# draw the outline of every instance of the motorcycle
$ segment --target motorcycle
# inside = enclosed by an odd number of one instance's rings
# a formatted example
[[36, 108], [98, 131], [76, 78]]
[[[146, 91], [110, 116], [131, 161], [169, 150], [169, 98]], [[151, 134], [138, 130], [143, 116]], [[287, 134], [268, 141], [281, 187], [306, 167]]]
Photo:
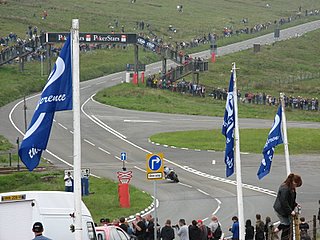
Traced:
[[178, 176], [173, 169], [169, 169], [169, 171], [167, 171], [167, 174], [165, 170], [165, 179], [169, 179], [176, 183], [180, 182], [179, 181]]

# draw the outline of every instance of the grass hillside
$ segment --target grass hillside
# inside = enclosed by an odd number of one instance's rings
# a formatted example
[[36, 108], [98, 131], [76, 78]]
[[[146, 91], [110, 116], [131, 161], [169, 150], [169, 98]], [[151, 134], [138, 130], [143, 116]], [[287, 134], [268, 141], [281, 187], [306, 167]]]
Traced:
[[200, 82], [205, 85], [214, 87], [227, 88], [230, 77], [231, 63], [235, 62], [240, 69], [237, 72], [237, 82], [238, 88], [243, 92], [254, 92], [252, 93], [264, 92], [278, 97], [281, 91], [289, 95], [308, 97], [316, 97], [320, 98], [320, 88], [319, 84], [320, 76], [320, 63], [317, 59], [320, 54], [320, 49], [318, 46], [318, 40], [320, 37], [320, 31], [318, 30], [304, 34], [300, 37], [270, 45], [261, 46], [261, 52], [255, 54], [252, 49], [231, 54], [217, 58], [216, 63], [210, 63], [209, 68], [209, 72], [205, 73], [200, 76]]
[[[134, 32], [137, 28], [137, 22], [142, 21], [149, 25], [157, 34], [166, 38], [171, 37], [173, 41], [178, 40], [189, 40], [193, 37], [211, 32], [220, 33], [226, 27], [237, 29], [247, 27], [251, 27], [256, 24], [270, 22], [291, 16], [295, 16], [301, 6], [302, 15], [308, 10], [320, 8], [320, 4], [318, 0], [283, 0], [272, 0], [268, 1], [262, 0], [195, 0], [191, 1], [183, 0], [136, 0], [135, 4], [128, 0], [79, 0], [75, 1], [47, 0], [43, 1], [35, 0], [6, 0], [7, 3], [0, 5], [1, 27], [0, 32], [0, 36], [5, 36], [11, 32], [15, 32], [20, 36], [24, 37], [28, 26], [37, 26], [39, 30], [50, 31], [69, 31], [71, 24], [71, 18], [78, 18], [80, 21], [80, 29], [84, 32], [109, 32], [113, 26], [116, 31], [120, 31], [123, 24], [125, 32]], [[170, 24], [177, 29], [176, 33], [167, 31]], [[183, 5], [183, 12], [177, 12], [177, 5]], [[41, 19], [45, 10], [48, 15], [46, 19]], [[247, 23], [241, 22], [244, 18], [248, 19]], [[118, 27], [116, 27], [116, 19], [118, 23]]]
[[[316, 46], [320, 35], [320, 30], [304, 34], [305, 35], [283, 42], [279, 42], [274, 45], [266, 46], [262, 46], [260, 53], [253, 53], [252, 49], [231, 54], [217, 58], [216, 63], [210, 63], [209, 72], [200, 75], [200, 83], [209, 86], [208, 91], [213, 87], [227, 88], [230, 77], [231, 63], [236, 61], [237, 67], [241, 68], [237, 71], [237, 82], [238, 88], [241, 92], [243, 98], [246, 92], [258, 93], [263, 92], [278, 97], [280, 92], [284, 92], [287, 96], [291, 95], [300, 96], [307, 98], [320, 98], [320, 89], [319, 85], [320, 75], [320, 63], [316, 60], [320, 54], [320, 49]], [[187, 94], [183, 95], [164, 90], [152, 89], [148, 89], [144, 87], [137, 87], [130, 85], [122, 84], [99, 92], [96, 96], [96, 99], [106, 104], [113, 105], [122, 108], [132, 109], [146, 111], [152, 111], [176, 113], [199, 115], [224, 116], [225, 101], [218, 100], [214, 100], [209, 97], [205, 98], [193, 97]], [[270, 106], [251, 104], [239, 104], [239, 117], [254, 118], [274, 118], [275, 110], [275, 106]], [[319, 112], [293, 110], [287, 109], [288, 120], [305, 121], [319, 121]], [[192, 76], [188, 76], [187, 80], [192, 82]]]

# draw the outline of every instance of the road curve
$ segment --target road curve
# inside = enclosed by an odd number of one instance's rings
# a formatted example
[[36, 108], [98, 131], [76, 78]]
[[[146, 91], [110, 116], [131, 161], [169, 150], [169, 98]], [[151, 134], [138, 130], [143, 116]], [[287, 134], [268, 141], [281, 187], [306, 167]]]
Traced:
[[[125, 73], [121, 72], [81, 83], [81, 95], [82, 113], [81, 117], [82, 131], [82, 155], [83, 167], [89, 167], [95, 175], [106, 177], [117, 180], [115, 172], [121, 170], [122, 164], [119, 160], [120, 153], [124, 151], [128, 154], [127, 168], [133, 171], [132, 184], [148, 192], [153, 194], [153, 183], [146, 180], [145, 173], [146, 152], [164, 152], [167, 164], [175, 168], [181, 180], [181, 184], [173, 184], [167, 181], [158, 181], [157, 188], [157, 197], [160, 202], [158, 213], [160, 224], [163, 224], [166, 218], [170, 218], [175, 222], [182, 217], [189, 222], [193, 219], [207, 219], [213, 212], [217, 212], [225, 231], [231, 222], [231, 216], [237, 215], [235, 178], [225, 179], [225, 167], [223, 161], [223, 152], [201, 151], [190, 149], [178, 149], [173, 146], [161, 146], [148, 141], [149, 136], [158, 132], [184, 130], [221, 128], [222, 118], [153, 113], [124, 110], [94, 102], [91, 96], [103, 88], [109, 87], [120, 83], [124, 78]], [[258, 212], [264, 217], [268, 215], [275, 219], [272, 209], [272, 204], [276, 190], [285, 177], [285, 165], [283, 156], [275, 156], [271, 174], [261, 181], [257, 181], [256, 172], [262, 157], [258, 154], [243, 153], [241, 157], [242, 163], [242, 175], [244, 186], [244, 200], [245, 218], [254, 219], [254, 215]], [[47, 152], [43, 155], [61, 168], [67, 168], [66, 164], [72, 165], [72, 112], [60, 112], [56, 114]], [[308, 220], [315, 213], [320, 190], [317, 185], [319, 168], [319, 156], [291, 156], [292, 170], [300, 173], [305, 183], [298, 194], [303, 207], [304, 212]], [[21, 101], [16, 101], [0, 109], [1, 122], [0, 132], [12, 142], [15, 142], [17, 136], [23, 137], [18, 130], [24, 129], [23, 118], [23, 105]], [[258, 41], [262, 44], [273, 38], [273, 33], [257, 38], [219, 48], [219, 56], [248, 48]], [[320, 27], [320, 21], [313, 22], [281, 31], [281, 37], [293, 37], [301, 34], [305, 31]], [[251, 119], [240, 119], [240, 127], [256, 127], [268, 128], [273, 124], [271, 120]], [[27, 101], [27, 119], [31, 119], [38, 96], [31, 96]], [[288, 127], [298, 126], [303, 127], [320, 127], [320, 123], [310, 123], [288, 122]], [[161, 63], [156, 63], [148, 66], [147, 71], [151, 72], [157, 70]], [[208, 50], [200, 54], [208, 54]]]

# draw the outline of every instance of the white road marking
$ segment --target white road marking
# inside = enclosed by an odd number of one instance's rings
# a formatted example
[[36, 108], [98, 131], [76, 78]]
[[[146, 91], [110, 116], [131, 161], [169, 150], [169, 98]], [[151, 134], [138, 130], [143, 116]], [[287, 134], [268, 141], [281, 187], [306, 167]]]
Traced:
[[190, 185], [179, 182], [178, 184], [185, 186], [189, 188], [194, 188]]
[[143, 172], [148, 172], [144, 169], [142, 169], [136, 166], [133, 167]]
[[122, 121], [126, 122], [141, 123], [158, 123], [161, 121], [153, 120], [134, 120], [126, 119]]
[[111, 81], [123, 80], [122, 79], [122, 77], [119, 77], [111, 79]]
[[197, 190], [202, 193], [208, 196], [211, 195], [206, 192], [198, 188]]
[[98, 149], [108, 154], [109, 154], [111, 153], [106, 150], [100, 147], [98, 147]]
[[60, 123], [58, 123], [58, 125], [65, 129], [66, 131], [67, 129], [67, 127], [66, 127]]
[[82, 90], [88, 88], [92, 87], [90, 86], [92, 85], [88, 85], [80, 88]]
[[94, 84], [96, 85], [100, 85], [106, 83], [104, 82], [100, 82], [98, 83]]
[[95, 146], [95, 144], [86, 139], [84, 139], [84, 141], [93, 146]]
[[90, 116], [90, 118], [87, 114], [88, 117], [98, 125], [100, 126], [112, 134], [118, 137], [122, 138], [126, 138], [127, 137], [117, 131], [113, 129], [107, 125], [99, 119], [93, 115]]
[[219, 199], [215, 198], [215, 199], [218, 203], [218, 207], [217, 208], [212, 214], [213, 215], [215, 215], [219, 210], [221, 206], [221, 201]]

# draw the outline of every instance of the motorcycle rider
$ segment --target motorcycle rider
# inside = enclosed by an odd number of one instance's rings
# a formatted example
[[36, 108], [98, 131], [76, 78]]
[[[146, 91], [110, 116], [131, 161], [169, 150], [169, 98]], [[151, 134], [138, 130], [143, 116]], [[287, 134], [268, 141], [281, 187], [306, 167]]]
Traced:
[[164, 174], [166, 179], [169, 179], [174, 181], [175, 182], [179, 182], [178, 178], [176, 174], [173, 169], [170, 168], [166, 166], [164, 166]]
[[171, 171], [169, 167], [165, 166], [164, 165], [164, 170], [165, 178], [167, 178], [170, 172]]

